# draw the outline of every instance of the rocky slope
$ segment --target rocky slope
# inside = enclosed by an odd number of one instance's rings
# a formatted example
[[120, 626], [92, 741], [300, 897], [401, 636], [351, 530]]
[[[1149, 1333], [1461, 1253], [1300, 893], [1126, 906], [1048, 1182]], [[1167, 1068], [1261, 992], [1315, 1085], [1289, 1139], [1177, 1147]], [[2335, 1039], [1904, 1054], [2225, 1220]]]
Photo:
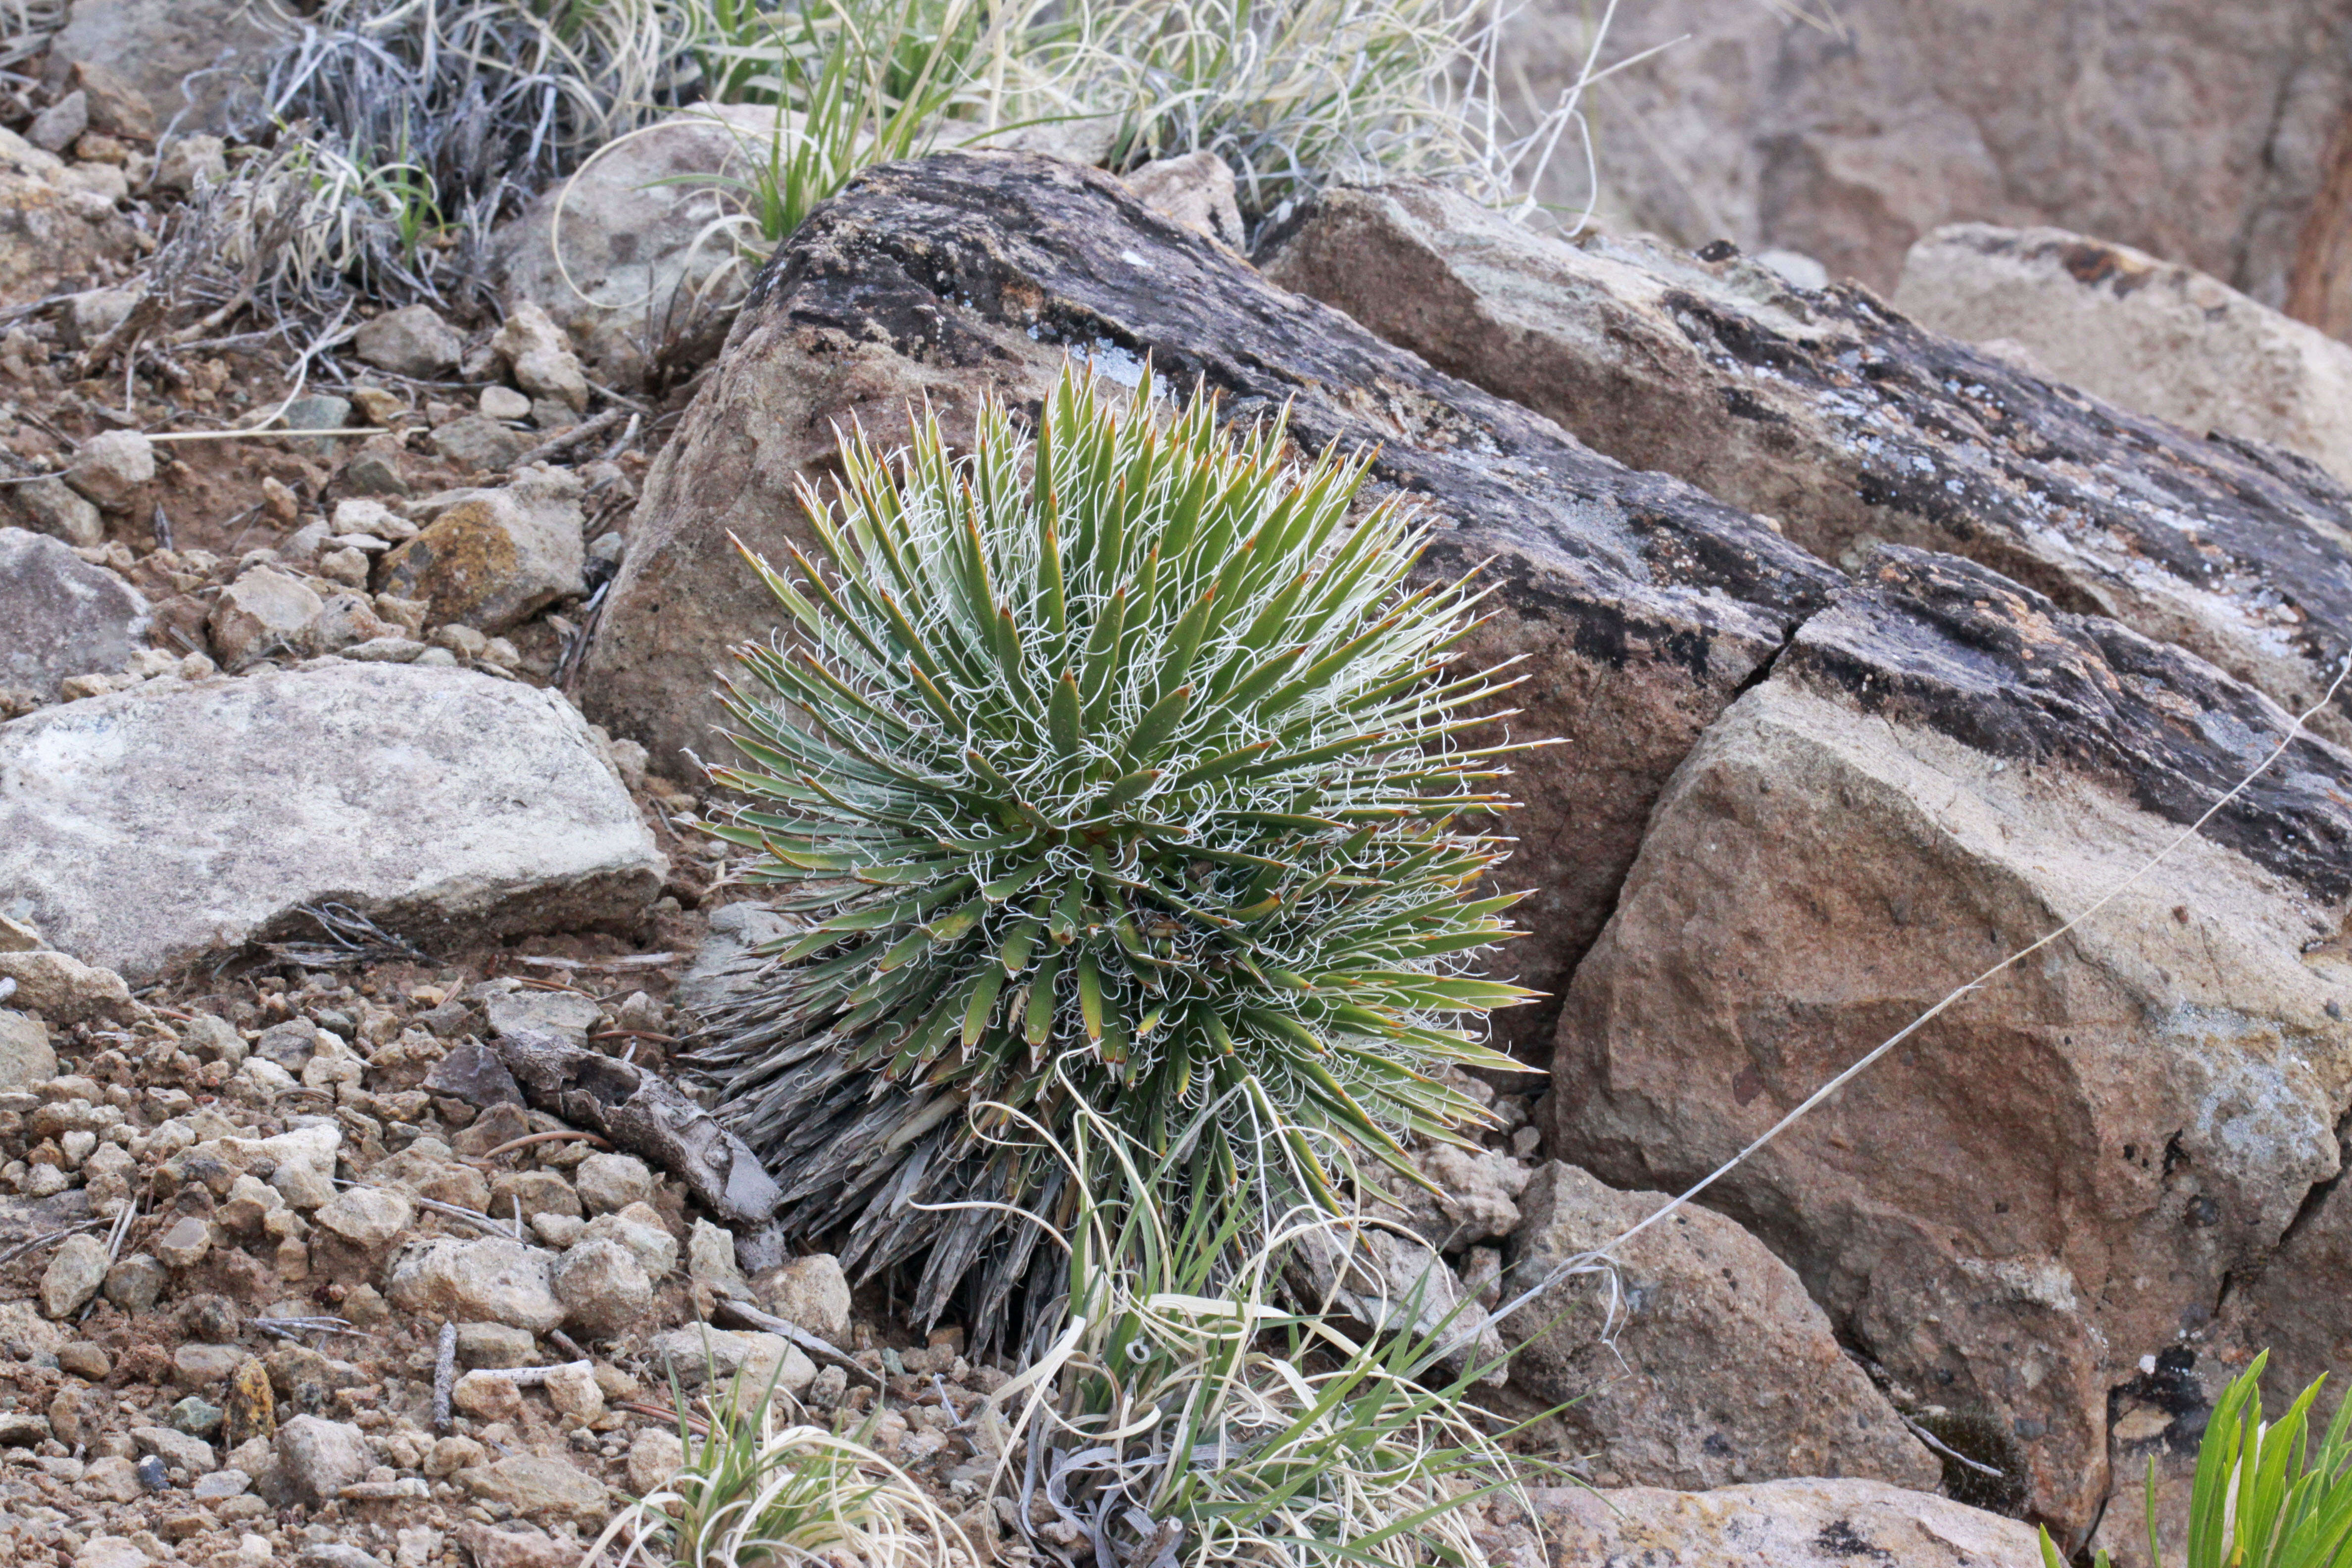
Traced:
[[[1497, 1116], [1476, 1149], [1416, 1148], [1430, 1189], [1392, 1183], [1399, 1257], [1441, 1259], [1461, 1291], [1517, 1352], [1498, 1411], [1575, 1404], [1523, 1439], [1601, 1486], [1486, 1529], [1495, 1563], [1628, 1553], [1695, 1563], [1843, 1557], [2033, 1568], [2026, 1516], [2111, 1542], [2151, 1453], [2168, 1530], [2205, 1403], [2253, 1346], [2276, 1345], [2283, 1382], [2341, 1361], [2349, 1219], [2339, 1180], [2352, 1064], [2342, 993], [2352, 864], [2352, 731], [2334, 713], [2091, 922], [1985, 987], [1689, 1210], [1594, 1270], [1561, 1275], [1947, 991], [2083, 909], [2175, 838], [2283, 740], [2352, 641], [2352, 497], [2274, 426], [2208, 438], [2053, 380], [2024, 349], [1948, 338], [1853, 289], [1809, 289], [1725, 251], [1538, 241], [1427, 190], [1336, 191], [1299, 211], [1254, 267], [1232, 250], [1230, 175], [1193, 159], [1122, 182], [1040, 157], [954, 154], [871, 171], [816, 214], [748, 291], [716, 363], [674, 392], [715, 333], [648, 355], [642, 293], [735, 288], [691, 250], [695, 210], [623, 178], [737, 155], [721, 132], [668, 127], [586, 199], [604, 246], [584, 303], [551, 283], [545, 201], [500, 237], [504, 324], [380, 310], [319, 359], [295, 423], [352, 435], [175, 442], [275, 399], [230, 350], [106, 358], [142, 230], [216, 145], [166, 143], [103, 64], [104, 26], [144, 27], [139, 5], [83, 3], [64, 66], [1, 149], [0, 212], [41, 247], [3, 265], [0, 679], [0, 1540], [25, 1559], [75, 1565], [553, 1568], [677, 1461], [668, 1375], [776, 1371], [786, 1415], [877, 1421], [875, 1438], [1004, 1563], [1033, 1558], [1017, 1507], [978, 1500], [992, 1453], [971, 1405], [1018, 1369], [966, 1358], [958, 1326], [919, 1342], [828, 1257], [778, 1258], [761, 1231], [775, 1188], [667, 1069], [785, 921], [729, 885], [695, 759], [721, 753], [709, 684], [730, 645], [775, 629], [728, 535], [776, 553], [849, 420], [887, 442], [923, 398], [952, 426], [989, 391], [1026, 408], [1066, 354], [1255, 421], [1286, 408], [1297, 448], [1368, 451], [1376, 489], [1424, 509], [1430, 575], [1482, 566], [1499, 589], [1469, 658], [1522, 658], [1524, 726], [1569, 741], [1524, 764], [1517, 879], [1537, 889], [1517, 973], [1557, 994], [1507, 1030], [1537, 1075], [1469, 1087]], [[2291, 331], [2238, 295], [2229, 332], [2165, 327], [2208, 386]], [[1941, 262], [1975, 338], [2006, 324], [1965, 254]], [[2281, 384], [2272, 410], [2324, 405], [2323, 353]]]

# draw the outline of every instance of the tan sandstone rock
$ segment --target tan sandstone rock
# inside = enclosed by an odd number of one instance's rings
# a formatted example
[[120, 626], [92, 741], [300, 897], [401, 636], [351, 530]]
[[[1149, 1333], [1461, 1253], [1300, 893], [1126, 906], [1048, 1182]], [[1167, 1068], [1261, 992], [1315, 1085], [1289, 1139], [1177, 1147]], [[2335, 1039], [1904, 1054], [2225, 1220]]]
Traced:
[[[2352, 1100], [2352, 1032], [2337, 1018], [2347, 976], [2305, 952], [2341, 932], [2352, 881], [2352, 756], [2308, 738], [2147, 878], [2064, 939], [1971, 994], [1726, 1178], [1709, 1195], [1796, 1268], [1847, 1341], [1977, 1435], [1978, 1457], [2022, 1479], [2032, 1508], [2079, 1541], [2109, 1490], [2109, 1392], [2210, 1316], [2225, 1284], [2261, 1267], [2313, 1190], [2340, 1169], [2336, 1126]], [[2286, 714], [2209, 666], [2104, 621], [2069, 616], [1976, 565], [1889, 547], [1871, 563], [1864, 585], [1805, 626], [1772, 673], [1711, 729], [1666, 792], [1608, 931], [1580, 969], [1561, 1018], [1553, 1149], [1616, 1184], [1678, 1190], [1739, 1150], [1837, 1071], [1964, 982], [2082, 911], [2150, 859], [2286, 734]]]

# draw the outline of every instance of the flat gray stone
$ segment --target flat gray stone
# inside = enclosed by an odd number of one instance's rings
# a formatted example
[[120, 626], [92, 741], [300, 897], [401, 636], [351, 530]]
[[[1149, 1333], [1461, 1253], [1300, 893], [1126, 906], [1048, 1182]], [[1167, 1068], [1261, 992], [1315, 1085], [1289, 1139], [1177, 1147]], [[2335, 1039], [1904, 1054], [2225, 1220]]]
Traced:
[[45, 701], [58, 699], [59, 682], [71, 675], [120, 672], [144, 642], [150, 615], [147, 601], [118, 574], [83, 561], [62, 541], [15, 527], [0, 528], [0, 689], [31, 690]]
[[334, 900], [417, 942], [467, 932], [514, 933], [633, 921], [656, 895], [664, 860], [580, 715], [558, 695], [457, 669], [340, 663], [194, 685], [170, 681], [46, 710], [0, 728], [0, 907], [21, 901], [58, 949], [142, 981], [196, 956], [277, 934], [320, 936], [301, 908]]

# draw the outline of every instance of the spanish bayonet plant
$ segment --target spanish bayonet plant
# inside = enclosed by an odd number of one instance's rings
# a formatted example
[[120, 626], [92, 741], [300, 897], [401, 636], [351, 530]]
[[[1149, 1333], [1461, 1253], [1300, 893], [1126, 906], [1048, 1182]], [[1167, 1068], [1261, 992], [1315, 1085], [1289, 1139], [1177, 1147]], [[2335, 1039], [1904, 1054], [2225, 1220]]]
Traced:
[[1304, 469], [1287, 461], [1281, 421], [1230, 441], [1205, 394], [1169, 419], [1149, 378], [1124, 398], [1069, 369], [1045, 403], [1033, 446], [992, 400], [961, 460], [930, 417], [895, 462], [857, 435], [842, 442], [838, 502], [801, 493], [824, 567], [793, 550], [791, 575], [754, 563], [789, 616], [790, 641], [746, 649], [729, 700], [746, 764], [715, 775], [754, 802], [718, 832], [760, 855], [747, 875], [809, 920], [751, 996], [717, 1018], [697, 1064], [725, 1087], [729, 1115], [785, 1185], [784, 1229], [798, 1237], [854, 1221], [845, 1261], [871, 1271], [931, 1247], [915, 1309], [935, 1318], [966, 1273], [982, 1267], [982, 1321], [1006, 1300], [1048, 1222], [1075, 1212], [1053, 1151], [1016, 1133], [1016, 1115], [1063, 1133], [1083, 1101], [1196, 1191], [1254, 1193], [1271, 1213], [1302, 1195], [1334, 1207], [1353, 1150], [1404, 1165], [1401, 1132], [1447, 1138], [1483, 1112], [1435, 1076], [1446, 1064], [1515, 1067], [1460, 1026], [1531, 994], [1465, 971], [1510, 931], [1500, 917], [1516, 895], [1476, 896], [1504, 846], [1487, 835], [1507, 742], [1471, 749], [1459, 741], [1507, 679], [1447, 670], [1478, 596], [1465, 583], [1408, 586], [1423, 538], [1393, 500], [1356, 511], [1367, 463], [1327, 453]]

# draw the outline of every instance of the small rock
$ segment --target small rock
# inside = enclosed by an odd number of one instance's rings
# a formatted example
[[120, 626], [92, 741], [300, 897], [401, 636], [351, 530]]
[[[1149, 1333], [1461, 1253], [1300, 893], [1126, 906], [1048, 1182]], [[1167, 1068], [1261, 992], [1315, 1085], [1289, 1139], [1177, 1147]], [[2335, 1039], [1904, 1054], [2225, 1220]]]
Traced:
[[314, 1211], [313, 1222], [364, 1250], [373, 1250], [386, 1246], [411, 1227], [416, 1210], [407, 1195], [394, 1189], [358, 1186], [345, 1189]]
[[587, 1034], [600, 1026], [604, 1012], [593, 999], [571, 992], [519, 990], [488, 996], [483, 1006], [492, 1032], [501, 1037], [521, 1031], [554, 1034], [570, 1045], [585, 1047]]
[[685, 1456], [682, 1442], [674, 1433], [657, 1428], [646, 1428], [637, 1432], [632, 1441], [625, 1464], [629, 1489], [636, 1497], [648, 1497], [666, 1487], [684, 1464]]
[[539, 1358], [536, 1338], [530, 1331], [501, 1323], [470, 1322], [457, 1325], [457, 1364], [469, 1370], [480, 1368], [508, 1368], [537, 1364]]
[[230, 1377], [245, 1358], [244, 1353], [233, 1345], [205, 1343], [184, 1343], [173, 1350], [173, 1382], [180, 1387], [193, 1390], [215, 1386]]
[[566, 1521], [590, 1529], [603, 1523], [609, 1510], [604, 1486], [564, 1461], [531, 1455], [519, 1455], [458, 1472], [455, 1479], [478, 1500], [503, 1504], [520, 1516]]
[[142, 1490], [151, 1493], [162, 1492], [171, 1489], [166, 1460], [160, 1455], [152, 1453], [136, 1461], [134, 1474]]
[[465, 349], [458, 332], [427, 306], [419, 304], [390, 311], [362, 325], [353, 338], [353, 349], [358, 357], [373, 367], [413, 380], [430, 380], [456, 367]]
[[106, 1456], [89, 1462], [79, 1484], [83, 1493], [102, 1500], [126, 1504], [136, 1500], [145, 1492], [131, 1459], [122, 1457]]
[[540, 1531], [524, 1528], [497, 1528], [478, 1524], [467, 1524], [458, 1528], [458, 1541], [470, 1554], [476, 1568], [573, 1568], [580, 1554], [578, 1546], [559, 1541]]
[[614, 1241], [593, 1237], [582, 1240], [562, 1255], [554, 1270], [552, 1289], [565, 1308], [565, 1319], [575, 1330], [595, 1337], [609, 1337], [636, 1325], [650, 1311], [653, 1302], [653, 1284], [639, 1258], [626, 1247]]
[[58, 1059], [42, 1020], [9, 1009], [0, 1009], [0, 1092], [28, 1089], [57, 1076]]
[[87, 93], [78, 89], [64, 96], [36, 116], [25, 132], [26, 140], [47, 152], [61, 153], [82, 135], [90, 123]]
[[446, 1478], [461, 1470], [479, 1466], [487, 1460], [487, 1451], [481, 1444], [468, 1437], [451, 1436], [437, 1440], [426, 1459], [424, 1468], [428, 1476], [437, 1479]]
[[452, 1392], [452, 1405], [457, 1412], [487, 1421], [501, 1421], [512, 1424], [522, 1421], [524, 1406], [521, 1392], [513, 1380], [488, 1371], [470, 1371], [458, 1379]]
[[62, 1319], [79, 1310], [95, 1296], [104, 1280], [108, 1266], [106, 1243], [86, 1233], [70, 1237], [59, 1245], [44, 1274], [41, 1285], [41, 1306], [44, 1315], [53, 1320]]
[[778, 1390], [798, 1396], [815, 1380], [816, 1368], [800, 1350], [781, 1335], [714, 1330], [700, 1326], [677, 1329], [655, 1336], [646, 1351], [656, 1373], [676, 1377], [681, 1388], [697, 1389], [714, 1375], [721, 1386], [738, 1383], [743, 1391], [755, 1396], [768, 1389], [772, 1376]]
[[269, 1179], [269, 1185], [282, 1196], [288, 1205], [299, 1211], [307, 1213], [330, 1203], [336, 1194], [331, 1180], [307, 1164], [290, 1163], [278, 1166]]
[[[125, 670], [143, 645], [151, 614], [146, 600], [114, 573], [79, 559], [65, 541], [15, 528], [0, 528], [0, 687], [31, 690], [46, 699], [60, 695], [61, 683], [70, 676]], [[93, 510], [81, 531], [95, 534], [100, 525]], [[38, 490], [50, 480], [17, 489]], [[78, 506], [89, 505], [66, 492]]]
[[531, 399], [508, 387], [493, 385], [484, 389], [478, 399], [478, 412], [486, 417], [502, 421], [514, 421], [528, 417], [531, 411]]
[[158, 128], [155, 110], [151, 100], [136, 83], [111, 68], [94, 59], [81, 59], [75, 64], [73, 80], [85, 96], [90, 128], [107, 136], [144, 142], [153, 141]]
[[45, 478], [10, 488], [32, 531], [60, 540], [68, 546], [91, 549], [104, 542], [104, 521], [99, 509], [58, 479]]
[[73, 1552], [73, 1568], [146, 1568], [155, 1560], [146, 1551], [126, 1537], [100, 1533], [89, 1538]]
[[688, 1271], [689, 1279], [702, 1282], [719, 1295], [749, 1302], [755, 1295], [737, 1266], [733, 1234], [699, 1217], [694, 1223], [688, 1243]]
[[[385, 557], [383, 585], [388, 594], [427, 601], [429, 619], [436, 623], [461, 623], [488, 635], [504, 632], [554, 600], [584, 593], [580, 482], [568, 470], [535, 466], [505, 488], [468, 491], [416, 536]], [[520, 439], [500, 425], [480, 421], [504, 439]]]
[[304, 1568], [386, 1568], [381, 1559], [347, 1542], [311, 1542], [304, 1548], [299, 1560]]
[[569, 1184], [551, 1171], [526, 1171], [502, 1173], [493, 1180], [488, 1213], [495, 1218], [507, 1219], [519, 1214], [526, 1224], [541, 1214], [552, 1214], [578, 1217], [582, 1213], [580, 1201]]
[[200, 1438], [170, 1427], [140, 1426], [132, 1428], [131, 1436], [142, 1452], [161, 1458], [167, 1466], [185, 1469], [191, 1476], [207, 1473], [217, 1467], [217, 1459], [210, 1445]]
[[794, 1258], [781, 1268], [760, 1276], [754, 1292], [771, 1312], [831, 1342], [839, 1343], [845, 1340], [850, 1328], [851, 1295], [848, 1282], [837, 1258], [825, 1253]]
[[42, 1015], [51, 1026], [78, 1024], [96, 1017], [116, 1016], [130, 1005], [129, 990], [121, 976], [110, 970], [94, 967], [58, 952], [0, 952], [0, 979], [14, 980], [17, 984], [10, 999], [19, 1008]]
[[201, 1262], [210, 1250], [210, 1231], [205, 1222], [194, 1215], [184, 1215], [168, 1226], [152, 1242], [157, 1258], [169, 1268], [190, 1268]]
[[103, 1347], [91, 1341], [76, 1341], [63, 1347], [58, 1352], [58, 1361], [61, 1369], [91, 1382], [102, 1381], [112, 1370], [111, 1360]]
[[200, 1502], [218, 1501], [244, 1495], [250, 1487], [251, 1478], [246, 1471], [234, 1468], [221, 1468], [197, 1479], [190, 1489], [191, 1500]]
[[113, 429], [84, 440], [65, 476], [68, 484], [103, 510], [121, 510], [129, 505], [138, 489], [154, 479], [156, 469], [153, 443], [141, 432]]
[[410, 489], [397, 437], [390, 436], [368, 439], [344, 464], [340, 476], [345, 488], [356, 496], [407, 495]]
[[138, 284], [83, 290], [68, 298], [61, 324], [64, 337], [74, 346], [89, 348], [103, 340], [120, 325], [144, 297], [145, 289]]
[[302, 581], [263, 565], [247, 572], [218, 595], [206, 622], [214, 656], [223, 668], [234, 673], [260, 659], [288, 654], [301, 656], [310, 652], [314, 629], [324, 610], [324, 601]]
[[295, 1498], [315, 1508], [332, 1499], [342, 1487], [362, 1480], [374, 1464], [373, 1450], [359, 1427], [310, 1415], [297, 1415], [283, 1426], [277, 1434], [275, 1452], [283, 1479]]
[[155, 1257], [141, 1252], [122, 1258], [109, 1269], [102, 1289], [107, 1299], [124, 1312], [135, 1317], [154, 1308], [169, 1278], [164, 1267]]
[[599, 1152], [587, 1156], [573, 1172], [574, 1187], [591, 1215], [611, 1213], [650, 1199], [654, 1192], [654, 1177], [645, 1161], [631, 1155]]
[[539, 305], [526, 301], [516, 307], [492, 340], [492, 347], [508, 364], [516, 384], [527, 393], [562, 400], [576, 411], [586, 408], [589, 390], [581, 364], [561, 330]]
[[1245, 237], [1236, 198], [1236, 180], [1230, 167], [1216, 153], [1204, 151], [1148, 163], [1126, 176], [1125, 181], [1146, 208], [1165, 218], [1237, 249], [1244, 245]]
[[226, 142], [218, 135], [200, 134], [178, 137], [163, 146], [150, 184], [157, 190], [184, 194], [207, 186], [226, 183]]
[[209, 1439], [223, 1425], [225, 1414], [224, 1410], [197, 1395], [191, 1394], [176, 1403], [172, 1408], [170, 1423], [173, 1429], [199, 1438]]
[[649, 1274], [658, 1279], [675, 1270], [678, 1258], [677, 1242], [651, 1205], [641, 1202], [612, 1214], [602, 1215], [589, 1222], [576, 1246], [596, 1239], [611, 1239], [626, 1247]]
[[603, 1415], [605, 1409], [604, 1396], [592, 1368], [568, 1363], [551, 1372], [544, 1386], [552, 1407], [573, 1426], [586, 1426]]
[[430, 440], [434, 452], [461, 470], [477, 473], [493, 473], [511, 468], [532, 445], [530, 437], [498, 421], [478, 415], [467, 415], [435, 428]]
[[16, 1448], [29, 1447], [47, 1440], [53, 1436], [52, 1422], [30, 1412], [17, 1411], [0, 1411], [0, 1447]]
[[551, 1281], [556, 1260], [551, 1254], [499, 1237], [470, 1239], [441, 1238], [404, 1251], [394, 1261], [385, 1296], [400, 1310], [446, 1321], [491, 1321], [544, 1333], [566, 1321], [566, 1305]]
[[557, 1251], [566, 1250], [578, 1240], [586, 1228], [586, 1222], [579, 1216], [549, 1212], [532, 1215], [529, 1223], [532, 1234], [545, 1245]]

